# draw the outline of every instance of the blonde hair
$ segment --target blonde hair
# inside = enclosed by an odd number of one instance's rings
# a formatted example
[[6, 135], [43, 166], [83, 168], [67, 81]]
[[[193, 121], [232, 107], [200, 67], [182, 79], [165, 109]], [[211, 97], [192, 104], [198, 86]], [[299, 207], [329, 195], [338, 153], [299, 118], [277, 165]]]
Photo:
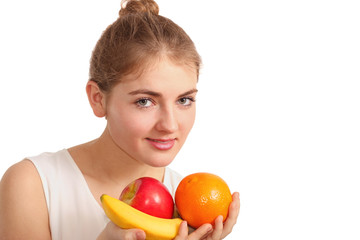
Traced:
[[90, 80], [95, 81], [103, 92], [110, 92], [113, 86], [119, 82], [125, 75], [136, 73], [140, 74], [144, 70], [161, 59], [165, 57], [177, 64], [181, 64], [189, 66], [195, 70], [198, 77], [201, 64], [201, 58], [198, 53], [193, 42], [183, 29], [166, 17], [159, 15], [159, 8], [155, 1], [151, 0], [130, 0], [126, 1], [122, 1], [118, 19], [105, 30], [96, 45], [93, 51], [90, 63]]

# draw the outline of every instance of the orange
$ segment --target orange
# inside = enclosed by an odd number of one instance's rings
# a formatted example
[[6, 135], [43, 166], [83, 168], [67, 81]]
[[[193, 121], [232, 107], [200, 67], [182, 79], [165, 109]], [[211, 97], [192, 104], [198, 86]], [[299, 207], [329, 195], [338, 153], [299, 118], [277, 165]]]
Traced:
[[232, 196], [229, 187], [223, 179], [216, 175], [209, 173], [195, 173], [185, 177], [178, 186], [175, 195], [175, 202], [178, 212], [183, 219], [187, 221], [190, 226], [197, 228], [203, 224], [208, 223], [214, 224], [214, 220], [220, 215], [222, 215], [224, 221], [227, 219], [229, 206], [232, 201]]

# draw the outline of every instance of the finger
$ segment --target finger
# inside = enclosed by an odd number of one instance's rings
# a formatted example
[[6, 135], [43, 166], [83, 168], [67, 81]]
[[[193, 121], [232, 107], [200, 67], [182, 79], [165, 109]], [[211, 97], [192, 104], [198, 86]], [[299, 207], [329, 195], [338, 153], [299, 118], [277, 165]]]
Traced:
[[146, 235], [144, 231], [140, 230], [141, 231], [137, 230], [135, 234], [136, 238], [136, 240], [145, 240], [146, 239]]
[[210, 236], [210, 239], [220, 239], [222, 237], [223, 229], [223, 216], [221, 215], [219, 216], [215, 219], [214, 229]]
[[138, 240], [145, 240], [146, 236], [145, 232], [143, 230], [139, 229], [124, 229], [120, 228], [111, 222], [109, 222], [106, 227], [108, 231], [107, 232], [107, 238], [114, 239], [119, 239]]
[[124, 236], [119, 239], [136, 240], [144, 240], [146, 239], [146, 235], [145, 232], [139, 229], [129, 229], [127, 230], [122, 230], [122, 231], [121, 235]]
[[240, 209], [240, 199], [238, 191], [233, 194], [233, 200], [229, 207], [229, 213], [224, 225], [223, 230], [222, 238], [223, 238], [229, 234], [232, 230], [235, 224], [236, 224]]
[[183, 221], [180, 225], [178, 234], [176, 238], [173, 240], [180, 240], [185, 239], [183, 240], [187, 239], [188, 234], [188, 230], [187, 223], [186, 221]]
[[198, 228], [192, 233], [189, 235], [188, 240], [194, 240], [203, 239], [207, 234], [213, 230], [212, 225], [210, 224], [204, 224]]

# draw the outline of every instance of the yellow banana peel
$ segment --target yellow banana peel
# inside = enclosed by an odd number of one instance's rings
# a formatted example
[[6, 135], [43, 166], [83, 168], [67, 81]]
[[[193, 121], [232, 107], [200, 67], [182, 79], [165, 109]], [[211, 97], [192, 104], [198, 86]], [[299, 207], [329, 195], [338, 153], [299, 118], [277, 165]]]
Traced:
[[125, 203], [118, 199], [108, 196], [110, 195], [103, 194], [101, 197], [101, 201], [104, 210], [109, 219], [118, 226], [124, 229], [136, 228], [141, 229], [145, 231], [147, 240], [170, 240], [175, 238], [179, 230], [180, 225], [182, 221], [180, 218], [168, 219], [160, 218], [149, 215], [138, 210]]

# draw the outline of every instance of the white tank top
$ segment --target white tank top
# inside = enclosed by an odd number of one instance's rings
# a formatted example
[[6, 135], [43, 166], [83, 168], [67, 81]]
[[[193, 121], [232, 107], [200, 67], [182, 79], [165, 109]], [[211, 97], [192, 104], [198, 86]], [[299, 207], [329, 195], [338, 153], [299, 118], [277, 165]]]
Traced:
[[[45, 195], [48, 210], [52, 240], [95, 240], [109, 221], [103, 210], [93, 196], [89, 188], [83, 175], [67, 150], [64, 149], [54, 153], [43, 153], [37, 156], [28, 158], [35, 166], [41, 178]], [[164, 183], [174, 197], [175, 192], [178, 185], [182, 178], [179, 174], [169, 168], [165, 168]]]

